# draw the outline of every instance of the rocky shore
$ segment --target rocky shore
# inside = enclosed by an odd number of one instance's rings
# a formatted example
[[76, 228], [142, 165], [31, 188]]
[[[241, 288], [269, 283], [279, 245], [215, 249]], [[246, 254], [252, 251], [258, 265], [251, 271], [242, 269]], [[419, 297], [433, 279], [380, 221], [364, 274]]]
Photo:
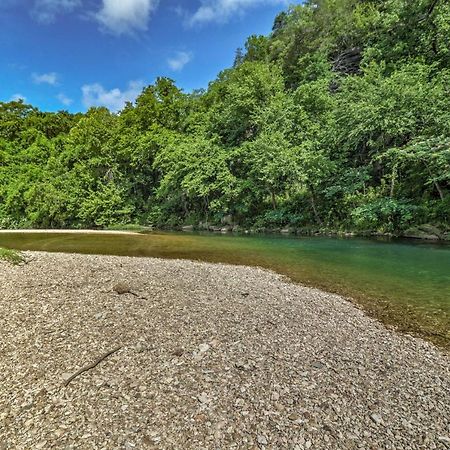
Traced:
[[290, 227], [290, 226], [271, 228], [263, 227], [256, 227], [244, 228], [238, 225], [210, 225], [201, 223], [195, 226], [193, 225], [187, 225], [174, 229], [169, 227], [168, 229], [175, 231], [193, 232], [194, 231], [206, 231], [218, 233], [270, 234], [298, 235], [299, 236], [328, 236], [351, 237], [394, 238], [401, 238], [417, 240], [450, 242], [450, 230], [446, 229], [440, 229], [435, 226], [427, 224], [418, 226], [411, 227], [403, 232], [394, 233], [371, 230], [360, 231], [347, 231], [323, 228], [307, 227]]
[[296, 449], [450, 449], [450, 358], [428, 342], [392, 332], [341, 297], [287, 282], [283, 277], [263, 269], [186, 261], [26, 252], [26, 263], [16, 266], [0, 261], [0, 449]]

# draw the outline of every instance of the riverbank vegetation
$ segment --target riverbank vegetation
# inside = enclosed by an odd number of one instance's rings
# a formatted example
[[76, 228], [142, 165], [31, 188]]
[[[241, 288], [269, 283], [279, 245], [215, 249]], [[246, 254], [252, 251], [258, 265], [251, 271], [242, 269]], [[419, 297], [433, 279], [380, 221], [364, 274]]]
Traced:
[[23, 262], [23, 258], [21, 254], [15, 250], [0, 248], [0, 261], [5, 261], [9, 262], [13, 264], [19, 264]]
[[184, 94], [171, 79], [160, 78], [118, 114], [103, 108], [92, 108], [86, 114], [46, 113], [20, 101], [0, 103], [0, 227], [73, 228], [114, 226], [127, 223], [164, 226], [231, 223], [249, 227], [310, 227], [349, 230], [372, 230], [398, 233], [422, 224], [431, 224], [444, 231], [450, 228], [450, 3], [437, 0], [404, 1], [400, 0], [318, 0], [291, 7], [276, 18], [270, 36], [249, 36], [244, 48], [237, 51], [234, 66], [221, 72], [206, 90]]

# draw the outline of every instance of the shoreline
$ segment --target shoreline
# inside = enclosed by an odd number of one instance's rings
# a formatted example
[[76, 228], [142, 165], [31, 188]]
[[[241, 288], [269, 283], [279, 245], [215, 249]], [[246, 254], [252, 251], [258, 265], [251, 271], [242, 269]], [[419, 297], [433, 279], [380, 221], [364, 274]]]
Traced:
[[110, 230], [74, 229], [11, 229], [0, 229], [0, 233], [3, 234], [24, 233], [25, 234], [121, 234], [136, 235], [140, 234], [139, 232], [123, 230]]
[[[316, 448], [320, 449], [349, 448], [357, 443], [378, 448], [390, 444], [390, 448], [444, 448], [450, 440], [450, 359], [435, 346], [423, 340], [390, 330], [342, 297], [286, 281], [284, 277], [266, 269], [180, 260], [35, 252], [24, 252], [28, 263], [17, 267], [0, 262], [4, 284], [0, 298], [0, 323], [2, 332], [0, 369], [4, 375], [0, 385], [0, 410], [7, 427], [0, 426], [0, 438], [13, 448], [25, 448], [75, 445], [79, 448], [121, 448], [128, 443], [130, 448], [231, 448]], [[122, 349], [63, 388], [61, 382], [79, 369], [119, 345]], [[117, 283], [127, 286], [118, 294]]]
[[241, 235], [279, 235], [289, 237], [335, 237], [344, 238], [393, 239], [402, 239], [413, 242], [424, 242], [440, 244], [450, 244], [450, 234], [440, 235], [426, 234], [406, 235], [390, 233], [383, 233], [372, 231], [363, 232], [327, 230], [324, 231], [311, 229], [310, 230], [289, 228], [246, 229], [239, 227], [237, 229], [227, 226], [213, 226], [206, 228], [199, 228], [191, 226], [183, 226], [172, 228], [160, 228], [144, 226], [136, 230], [128, 230], [125, 225], [122, 229], [114, 230], [74, 229], [0, 229], [0, 234], [16, 233], [39, 234], [124, 234], [135, 235], [156, 232], [169, 232], [226, 234]]
[[[153, 257], [167, 259], [179, 258], [190, 261], [201, 261], [213, 263], [222, 263], [240, 266], [261, 267], [286, 277], [290, 282], [318, 289], [328, 293], [340, 295], [369, 316], [378, 320], [386, 327], [394, 330], [398, 333], [409, 334], [426, 340], [436, 345], [448, 354], [450, 347], [450, 342], [446, 327], [438, 323], [428, 320], [427, 316], [422, 316], [413, 310], [404, 311], [402, 303], [390, 302], [388, 307], [379, 301], [379, 297], [372, 293], [368, 296], [364, 291], [352, 289], [351, 285], [331, 284], [325, 280], [315, 279], [311, 282], [308, 277], [296, 276], [295, 271], [291, 273], [287, 267], [281, 268], [269, 264], [235, 260], [226, 256], [218, 258], [212, 258], [202, 255], [195, 257], [182, 252], [167, 253], [159, 248], [152, 252], [132, 251], [125, 251], [113, 252], [100, 248], [96, 251], [89, 248], [81, 250], [76, 246], [72, 247], [57, 246], [52, 249], [45, 245], [30, 246], [19, 246], [17, 251], [38, 251], [65, 252], [69, 254], [115, 255], [145, 257]], [[146, 233], [134, 231], [118, 230], [63, 230], [55, 229], [37, 230], [29, 229], [27, 230], [0, 230], [0, 236], [17, 233], [24, 233], [23, 240], [26, 235], [37, 233], [41, 235], [85, 235], [87, 240], [90, 235], [105, 235], [105, 239], [114, 239], [114, 235], [126, 239], [126, 236], [144, 238], [148, 236], [158, 238], [169, 236], [200, 236], [216, 235], [221, 233], [206, 232], [176, 233], [166, 230], [155, 230]], [[422, 241], [422, 244], [430, 244], [434, 246], [445, 246], [449, 242], [437, 241]], [[302, 237], [283, 234], [279, 238], [285, 237], [293, 239]], [[341, 237], [345, 241], [359, 238], [356, 236]], [[245, 236], [240, 233], [228, 233], [229, 236]], [[374, 238], [361, 237], [359, 239], [378, 240]], [[338, 238], [334, 236], [326, 236], [333, 240]], [[311, 235], [310, 240], [316, 237]]]

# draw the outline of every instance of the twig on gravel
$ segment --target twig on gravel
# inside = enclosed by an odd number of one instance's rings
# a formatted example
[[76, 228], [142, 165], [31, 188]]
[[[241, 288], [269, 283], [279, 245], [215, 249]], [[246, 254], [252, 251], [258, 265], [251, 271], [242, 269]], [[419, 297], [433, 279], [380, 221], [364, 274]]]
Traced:
[[113, 288], [113, 289], [117, 294], [121, 295], [126, 294], [130, 294], [140, 299], [147, 300], [149, 299], [136, 293], [131, 290], [129, 286], [124, 283], [117, 283]]
[[83, 373], [92, 369], [96, 367], [97, 365], [108, 357], [120, 350], [123, 346], [119, 346], [101, 356], [92, 363], [81, 368], [73, 374], [66, 380], [65, 379], [64, 386], [66, 387], [77, 377]]

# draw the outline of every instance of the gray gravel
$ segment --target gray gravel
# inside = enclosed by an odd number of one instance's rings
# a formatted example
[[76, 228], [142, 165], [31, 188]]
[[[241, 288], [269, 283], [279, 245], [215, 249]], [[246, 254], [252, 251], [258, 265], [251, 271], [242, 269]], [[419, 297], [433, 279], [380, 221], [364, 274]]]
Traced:
[[[450, 449], [450, 359], [430, 343], [390, 331], [339, 296], [289, 283], [280, 276], [261, 269], [169, 260], [34, 253], [29, 252], [28, 263], [19, 267], [0, 262], [0, 449], [297, 449]], [[120, 349], [64, 386], [65, 379], [120, 345]]]

